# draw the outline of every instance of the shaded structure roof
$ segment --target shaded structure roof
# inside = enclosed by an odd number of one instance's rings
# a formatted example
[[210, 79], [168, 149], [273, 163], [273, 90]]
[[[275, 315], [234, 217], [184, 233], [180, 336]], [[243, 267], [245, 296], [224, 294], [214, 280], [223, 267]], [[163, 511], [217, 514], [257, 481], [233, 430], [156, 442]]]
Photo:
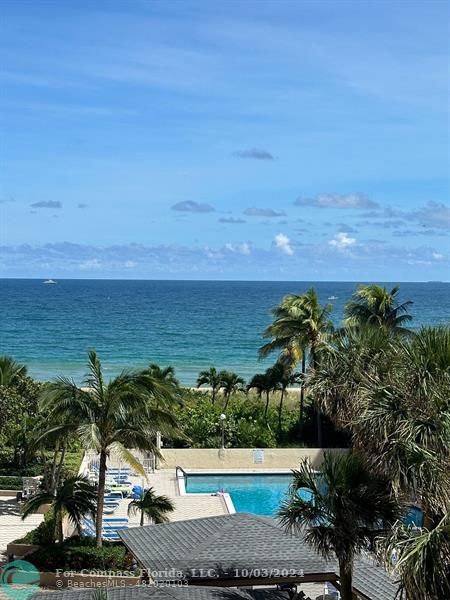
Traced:
[[[186, 586], [172, 585], [174, 586], [134, 586], [115, 588], [109, 588], [105, 590], [107, 600], [232, 600], [289, 600], [288, 593], [274, 590], [252, 590], [232, 589], [224, 587]], [[73, 589], [67, 589], [59, 592], [42, 592], [34, 595], [30, 600], [92, 600], [93, 594], [92, 589], [79, 590]]]
[[[289, 582], [316, 582], [325, 581], [336, 582], [338, 578], [337, 561], [327, 561], [307, 545], [302, 536], [288, 533], [280, 527], [275, 519], [244, 513], [235, 514], [126, 529], [119, 532], [123, 541], [152, 579], [156, 581], [167, 581], [186, 580], [195, 585], [208, 585], [214, 582], [220, 585], [264, 585]], [[398, 586], [388, 575], [383, 568], [368, 559], [356, 560], [354, 576], [354, 589], [364, 598], [371, 600], [394, 600]]]

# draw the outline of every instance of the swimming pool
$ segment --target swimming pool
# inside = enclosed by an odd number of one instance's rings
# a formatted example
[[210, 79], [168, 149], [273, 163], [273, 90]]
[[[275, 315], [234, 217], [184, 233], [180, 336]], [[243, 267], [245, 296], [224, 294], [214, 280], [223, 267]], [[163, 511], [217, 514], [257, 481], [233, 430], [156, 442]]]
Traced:
[[284, 474], [241, 474], [237, 475], [225, 474], [210, 474], [206, 475], [188, 474], [185, 478], [186, 493], [206, 493], [225, 492], [230, 495], [236, 512], [248, 512], [259, 515], [271, 516], [276, 514], [287, 493], [292, 477], [290, 473]]
[[[276, 515], [283, 501], [286, 497], [292, 478], [291, 473], [281, 474], [211, 474], [203, 475], [185, 474], [185, 489], [187, 493], [208, 493], [225, 492], [229, 494], [233, 503], [236, 512], [247, 512], [264, 516], [272, 516]], [[404, 524], [422, 527], [423, 516], [420, 508], [410, 505], [403, 519]], [[298, 492], [300, 496], [307, 501], [311, 500], [311, 493], [304, 488]]]

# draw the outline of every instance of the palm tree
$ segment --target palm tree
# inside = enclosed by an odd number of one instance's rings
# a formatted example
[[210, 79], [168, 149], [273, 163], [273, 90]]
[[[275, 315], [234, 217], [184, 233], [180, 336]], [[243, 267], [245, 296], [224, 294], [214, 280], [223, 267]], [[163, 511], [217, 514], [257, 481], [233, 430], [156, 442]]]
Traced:
[[407, 312], [414, 302], [410, 301], [399, 303], [397, 296], [399, 292], [399, 286], [396, 286], [390, 290], [375, 284], [369, 285], [360, 285], [357, 290], [353, 295], [353, 299], [345, 306], [346, 325], [350, 326], [373, 325], [389, 328], [394, 330], [398, 333], [406, 333], [409, 331], [403, 326], [413, 319]]
[[230, 398], [231, 394], [242, 389], [245, 384], [244, 379], [233, 372], [223, 370], [219, 373], [221, 381], [221, 387], [222, 387], [225, 399], [224, 409], [226, 412]]
[[20, 379], [27, 375], [27, 370], [26, 366], [21, 364], [17, 362], [9, 356], [0, 356], [0, 386], [8, 387], [15, 384]]
[[385, 368], [375, 373], [361, 385], [364, 402], [359, 413], [353, 420], [354, 436], [372, 459], [374, 467], [389, 475], [399, 490], [420, 498], [424, 515], [424, 526], [429, 530], [433, 529], [450, 508], [450, 471], [448, 467], [450, 460], [450, 408], [448, 399], [450, 395], [450, 329], [445, 327], [422, 328], [414, 337], [399, 340], [396, 345], [396, 354], [390, 356]]
[[[302, 295], [287, 295], [273, 312], [275, 318], [273, 322], [265, 331], [262, 336], [273, 339], [261, 347], [259, 356], [264, 357], [275, 351], [280, 351], [279, 361], [285, 362], [293, 368], [302, 360], [302, 382], [305, 376], [306, 366], [306, 354], [309, 354], [311, 370], [317, 369], [319, 362], [319, 354], [328, 336], [334, 329], [329, 317], [332, 308], [330, 304], [321, 307], [316, 291], [312, 288]], [[317, 421], [318, 443], [319, 447], [323, 446], [322, 424], [320, 410], [316, 409]], [[304, 390], [301, 385], [300, 413], [303, 414]]]
[[264, 392], [266, 399], [264, 411], [264, 418], [267, 418], [268, 411], [270, 399], [270, 394], [274, 389], [275, 381], [270, 368], [265, 371], [266, 372], [254, 375], [250, 381], [247, 386], [247, 390], [256, 389], [257, 391], [258, 398], [261, 398]]
[[101, 364], [95, 352], [91, 351], [89, 355], [89, 368], [82, 390], [70, 379], [60, 378], [55, 382], [48, 385], [44, 390], [42, 401], [42, 408], [48, 411], [51, 420], [53, 414], [58, 423], [77, 423], [76, 433], [85, 448], [95, 450], [99, 455], [99, 471], [96, 528], [96, 538], [97, 546], [102, 546], [102, 530], [105, 484], [108, 457], [112, 451], [144, 477], [144, 467], [129, 450], [134, 449], [153, 453], [160, 457], [155, 441], [157, 431], [164, 431], [170, 434], [176, 432], [176, 419], [167, 409], [158, 408], [155, 404], [161, 397], [161, 381], [154, 379], [149, 371], [131, 372], [123, 372], [108, 383], [104, 381]]
[[173, 401], [174, 397], [178, 395], [180, 385], [178, 380], [175, 375], [175, 370], [173, 366], [162, 367], [153, 363], [145, 370], [154, 382], [154, 388], [153, 393], [156, 399], [160, 399], [163, 403], [168, 399], [170, 403]]
[[[372, 545], [375, 539], [398, 519], [399, 509], [387, 479], [372, 472], [362, 458], [355, 454], [337, 454], [325, 453], [320, 475], [313, 468], [310, 462], [305, 460], [297, 471], [293, 471], [293, 480], [289, 498], [282, 506], [279, 514], [282, 525], [288, 529], [304, 534], [307, 543], [326, 558], [336, 555], [339, 564], [341, 600], [353, 600], [352, 587], [353, 564], [355, 556]], [[311, 493], [311, 500], [304, 500], [299, 494], [299, 488], [307, 488]]]
[[152, 487], [142, 492], [141, 496], [139, 499], [131, 501], [128, 506], [128, 516], [132, 516], [140, 512], [140, 526], [144, 526], [144, 519], [146, 516], [148, 520], [156, 524], [164, 523], [168, 521], [167, 513], [173, 511], [175, 507], [171, 500], [166, 495], [157, 495]]
[[398, 336], [393, 330], [367, 325], [359, 328], [348, 328], [333, 339], [327, 350], [322, 353], [320, 364], [308, 382], [310, 391], [337, 426], [350, 430], [354, 447], [364, 454], [374, 470], [390, 478], [397, 493], [418, 499], [421, 503], [425, 528], [432, 530], [450, 508], [450, 443], [450, 412], [448, 400], [450, 396], [450, 327], [423, 328], [413, 336]]
[[382, 542], [379, 549], [379, 553], [384, 561], [386, 567], [396, 578], [400, 577], [401, 585], [401, 598], [411, 599], [420, 597], [421, 600], [435, 600], [450, 598], [450, 512], [448, 512], [434, 529], [419, 532], [401, 524], [397, 524], [389, 535]]
[[[392, 367], [397, 351], [397, 343], [390, 330], [365, 326], [357, 328], [343, 328], [332, 337], [321, 354], [321, 359], [317, 368], [308, 376], [307, 383], [309, 392], [319, 405], [321, 409], [334, 423], [339, 428], [352, 428], [353, 421], [364, 409], [367, 403], [364, 389], [365, 383], [377, 376], [378, 372], [383, 372]], [[354, 444], [359, 440], [354, 439]]]
[[75, 476], [68, 479], [63, 482], [53, 494], [46, 492], [39, 493], [30, 498], [25, 504], [22, 511], [22, 520], [25, 520], [28, 516], [37, 512], [42, 505], [51, 504], [55, 517], [55, 526], [54, 539], [62, 543], [64, 539], [63, 530], [63, 520], [66, 515], [70, 522], [80, 532], [83, 519], [86, 515], [94, 516], [96, 509], [96, 501], [97, 493], [95, 488], [86, 477]]
[[221, 376], [219, 372], [213, 366], [209, 370], [205, 370], [200, 372], [197, 379], [197, 386], [198, 388], [203, 385], [207, 385], [211, 388], [212, 396], [212, 403], [215, 403], [216, 396], [222, 386]]
[[301, 376], [293, 371], [291, 366], [279, 361], [269, 370], [273, 388], [280, 391], [280, 400], [278, 410], [278, 435], [280, 439], [282, 428], [282, 415], [284, 399], [287, 391], [287, 388], [298, 383], [299, 383]]

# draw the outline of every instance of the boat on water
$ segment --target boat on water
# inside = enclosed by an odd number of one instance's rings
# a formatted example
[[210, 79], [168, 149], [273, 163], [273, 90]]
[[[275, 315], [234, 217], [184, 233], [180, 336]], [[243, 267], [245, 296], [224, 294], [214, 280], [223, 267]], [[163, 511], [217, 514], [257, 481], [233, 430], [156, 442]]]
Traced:
[[328, 299], [329, 300], [337, 300], [338, 298], [337, 296], [331, 295], [333, 296], [329, 296]]
[[42, 283], [47, 284], [54, 284], [58, 283], [56, 281], [52, 279], [47, 279], [49, 280], [46, 280]]

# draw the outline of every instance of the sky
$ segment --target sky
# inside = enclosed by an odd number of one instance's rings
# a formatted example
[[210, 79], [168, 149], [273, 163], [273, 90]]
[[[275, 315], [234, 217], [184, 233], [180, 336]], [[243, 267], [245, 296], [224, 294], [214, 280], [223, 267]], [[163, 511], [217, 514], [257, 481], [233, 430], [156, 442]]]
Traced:
[[449, 116], [450, 6], [448, 0], [373, 0], [182, 1], [106, 0], [100, 1], [2, 0], [0, 4], [0, 128], [0, 273], [1, 277], [401, 281], [450, 280], [450, 120]]

